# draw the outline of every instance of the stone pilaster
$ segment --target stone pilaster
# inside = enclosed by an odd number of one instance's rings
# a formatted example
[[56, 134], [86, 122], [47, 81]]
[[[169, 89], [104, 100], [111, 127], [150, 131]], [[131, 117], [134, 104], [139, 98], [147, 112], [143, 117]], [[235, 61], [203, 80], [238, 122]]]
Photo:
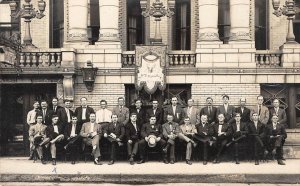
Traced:
[[230, 0], [230, 11], [231, 27], [230, 40], [233, 41], [249, 41], [251, 40], [250, 35], [250, 0]]
[[68, 0], [67, 5], [67, 12], [68, 10], [67, 16], [67, 20], [68, 24], [67, 29], [67, 42], [74, 42], [79, 43], [84, 42], [88, 42], [87, 28], [88, 24], [88, 0]]
[[199, 0], [198, 4], [199, 6], [199, 30], [198, 41], [219, 41], [218, 26], [218, 0]]

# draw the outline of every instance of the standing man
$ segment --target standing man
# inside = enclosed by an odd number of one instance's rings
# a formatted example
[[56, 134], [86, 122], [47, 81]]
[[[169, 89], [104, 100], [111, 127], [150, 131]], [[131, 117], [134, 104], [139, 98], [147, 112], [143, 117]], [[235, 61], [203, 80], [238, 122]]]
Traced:
[[168, 115], [172, 115], [173, 116], [173, 120], [174, 122], [179, 124], [183, 124], [184, 112], [182, 108], [181, 108], [179, 104], [178, 106], [178, 101], [177, 97], [173, 96], [175, 97], [172, 97], [171, 101], [171, 105], [168, 105], [166, 109], [165, 108], [164, 116], [164, 120], [167, 121], [168, 121], [167, 118]]
[[210, 124], [214, 122], [216, 122], [217, 116], [217, 108], [213, 106], [213, 99], [211, 97], [207, 97], [206, 100], [206, 106], [201, 109], [200, 114], [200, 119], [202, 115], [206, 115], [207, 117], [207, 122]]
[[146, 113], [146, 121], [149, 121], [150, 117], [150, 116], [154, 115], [156, 118], [156, 123], [162, 125], [163, 123], [163, 118], [164, 112], [163, 114], [163, 109], [159, 107], [158, 102], [157, 100], [152, 100], [152, 108], [148, 109]]
[[137, 124], [136, 119], [137, 121], [137, 114], [135, 113], [131, 113], [130, 117], [130, 121], [125, 125], [125, 129], [127, 142], [127, 148], [129, 160], [129, 161], [132, 166], [134, 163], [134, 159], [137, 154], [139, 146], [140, 136], [140, 129]]
[[57, 115], [53, 115], [52, 118], [52, 125], [47, 126], [46, 131], [46, 137], [43, 141], [42, 143], [45, 145], [48, 145], [50, 142], [50, 148], [52, 160], [52, 165], [56, 165], [56, 147], [57, 143], [61, 143], [63, 141], [64, 137], [64, 133], [61, 125], [58, 125], [58, 117]]
[[211, 135], [215, 141], [216, 141], [215, 146], [217, 150], [216, 158], [214, 159], [213, 163], [220, 163], [220, 155], [227, 143], [230, 139], [232, 134], [231, 126], [227, 123], [225, 122], [225, 118], [223, 113], [220, 113], [218, 116], [218, 122], [214, 124], [211, 128]]
[[260, 148], [260, 149], [264, 150], [264, 155], [266, 156], [268, 152], [265, 149], [265, 144], [264, 146], [265, 138], [265, 129], [266, 125], [262, 123], [259, 119], [259, 114], [254, 111], [252, 114], [252, 120], [249, 124], [248, 128], [249, 136], [253, 138], [252, 139], [254, 147], [254, 153], [255, 165], [259, 165], [259, 146]]
[[64, 149], [69, 150], [70, 150], [71, 154], [70, 160], [71, 158], [71, 164], [75, 164], [76, 157], [78, 157], [78, 147], [80, 147], [82, 141], [82, 137], [80, 135], [81, 126], [78, 124], [76, 116], [72, 116], [72, 122], [65, 127], [65, 131], [64, 135], [67, 143], [64, 147]]
[[52, 99], [52, 109], [50, 110], [53, 110], [53, 114], [57, 115], [57, 111], [63, 107], [59, 106], [58, 105], [58, 99], [59, 98], [55, 97], [53, 98]]
[[180, 132], [178, 135], [179, 138], [185, 142], [186, 142], [186, 162], [188, 165], [192, 165], [191, 158], [193, 145], [194, 147], [197, 145], [194, 141], [193, 139], [195, 135], [197, 132], [195, 125], [196, 124], [192, 124], [189, 117], [185, 117], [184, 120], [184, 124], [182, 125], [180, 125]]
[[72, 117], [74, 114], [74, 113], [71, 109], [71, 101], [69, 100], [64, 100], [64, 103], [65, 107], [63, 107], [57, 110], [57, 115], [59, 118], [59, 122], [62, 126], [64, 132], [65, 128], [65, 127], [71, 123]]
[[201, 118], [201, 120], [200, 124], [196, 125], [197, 132], [194, 137], [197, 142], [200, 142], [200, 146], [201, 144], [203, 148], [203, 165], [206, 165], [207, 163], [208, 157], [207, 159], [208, 149], [208, 145], [212, 145], [213, 141], [212, 142], [212, 138], [210, 135], [210, 130], [211, 124], [208, 123], [208, 117], [206, 114], [202, 114], [200, 120]]
[[48, 105], [46, 101], [44, 100], [42, 100], [41, 103], [41, 108], [42, 108], [41, 110], [43, 118], [43, 124], [44, 124], [48, 126], [52, 124], [52, 115], [54, 114], [53, 111], [54, 110], [49, 110], [48, 107]]
[[113, 114], [112, 117], [112, 122], [107, 125], [104, 130], [104, 137], [107, 138], [110, 143], [111, 149], [111, 153], [110, 162], [107, 164], [109, 165], [113, 165], [116, 160], [116, 148], [123, 145], [123, 139], [125, 136], [125, 130], [123, 124], [119, 123], [118, 120], [118, 116], [115, 114]]
[[270, 120], [269, 123], [272, 123], [272, 116], [276, 115], [278, 116], [278, 120], [277, 122], [282, 125], [286, 127], [287, 127], [287, 118], [285, 110], [279, 107], [280, 105], [280, 103], [278, 99], [274, 99], [273, 102], [273, 109], [272, 107], [269, 111], [270, 117], [269, 116]]
[[[167, 144], [165, 148], [163, 150], [164, 153], [167, 153], [169, 149], [170, 157], [170, 163], [173, 164], [174, 164], [175, 160], [175, 141], [178, 136], [180, 129], [179, 124], [173, 121], [173, 116], [172, 114], [168, 114], [167, 117], [167, 123], [166, 123], [162, 125], [163, 131], [163, 135], [166, 140], [167, 140]], [[166, 163], [168, 163], [168, 161], [163, 161]], [[172, 99], [173, 101], [173, 98]], [[177, 103], [177, 100], [176, 101]]]
[[235, 110], [234, 106], [229, 105], [229, 97], [228, 95], [224, 95], [222, 96], [223, 104], [224, 105], [219, 106], [219, 108], [217, 110], [217, 115], [219, 119], [219, 114], [223, 114], [225, 118], [224, 122], [230, 122], [230, 121], [234, 116]]
[[[141, 130], [141, 139], [139, 142], [139, 148], [140, 158], [141, 160], [137, 163], [140, 164], [145, 162], [146, 146], [147, 142], [150, 148], [156, 146], [157, 143], [162, 152], [162, 149], [165, 147], [166, 141], [162, 139], [163, 137], [163, 132], [162, 125], [157, 123], [156, 120], [156, 118], [153, 114], [151, 117], [150, 115], [149, 123], [144, 124]], [[163, 158], [165, 163], [167, 162], [167, 154], [164, 152]]]
[[42, 163], [42, 164], [46, 164], [46, 162], [44, 158], [43, 157], [43, 146], [40, 145], [42, 141], [46, 138], [46, 133], [45, 133], [47, 126], [42, 123], [43, 119], [43, 116], [39, 114], [37, 116], [37, 122], [36, 124], [31, 126], [29, 130], [29, 139], [32, 144], [33, 144], [32, 149], [33, 153], [34, 152], [36, 151]]
[[257, 113], [259, 118], [259, 120], [262, 124], [267, 125], [267, 124], [269, 120], [269, 111], [267, 107], [262, 105], [264, 100], [263, 96], [259, 95], [258, 97], [257, 95], [257, 105], [252, 108], [251, 111], [250, 115], [253, 116], [253, 113]]
[[[242, 115], [238, 112], [236, 113], [235, 114], [235, 118], [230, 124], [232, 128], [232, 133], [233, 133], [232, 137], [232, 141], [226, 145], [228, 146], [232, 143], [234, 143], [234, 147], [235, 151], [234, 156], [236, 163], [237, 164], [239, 164], [239, 144], [243, 142], [244, 142], [248, 133], [247, 123], [242, 121], [241, 116]], [[250, 114], [250, 109], [249, 112]]]
[[136, 121], [140, 129], [145, 122], [146, 124], [146, 112], [144, 108], [142, 108], [142, 101], [140, 99], [136, 99], [135, 102], [135, 108], [134, 108], [129, 112], [132, 113], [136, 113], [137, 115], [137, 121]]
[[118, 106], [117, 106], [114, 108], [113, 109], [112, 114], [116, 114], [118, 117], [118, 122], [123, 124], [124, 126], [128, 123], [129, 119], [129, 109], [124, 105], [125, 103], [125, 101], [123, 97], [119, 97], [118, 100]]
[[[30, 110], [27, 115], [27, 123], [29, 127], [28, 130], [29, 132], [30, 127], [36, 124], [36, 117], [39, 113], [40, 112], [39, 107], [40, 106], [38, 101], [34, 101], [33, 106], [33, 110]], [[32, 152], [33, 145], [33, 141], [29, 139], [30, 143], [30, 155], [29, 160], [32, 160], [33, 158], [33, 150]]]
[[188, 107], [183, 109], [185, 110], [184, 111], [185, 117], [189, 117], [190, 119], [191, 124], [196, 125], [201, 121], [199, 121], [200, 117], [200, 113], [199, 109], [194, 106], [194, 101], [191, 97], [188, 101]]
[[87, 98], [85, 97], [83, 97], [79, 100], [81, 101], [81, 106], [76, 108], [75, 111], [74, 115], [77, 116], [78, 122], [81, 126], [84, 122], [85, 123], [90, 121], [89, 117], [90, 119], [90, 114], [93, 113], [94, 113], [94, 109], [92, 108], [87, 105]]
[[246, 98], [240, 98], [240, 106], [237, 108], [236, 108], [235, 112], [238, 113], [240, 113], [241, 121], [242, 122], [244, 122], [249, 123], [250, 121], [250, 109], [249, 109], [245, 106], [246, 104]]
[[103, 130], [111, 121], [112, 113], [111, 111], [107, 109], [107, 102], [106, 100], [102, 100], [100, 101], [100, 105], [101, 109], [96, 112], [96, 123], [100, 124]]
[[102, 163], [100, 161], [101, 157], [99, 144], [102, 132], [101, 127], [100, 125], [96, 123], [96, 114], [94, 113], [90, 113], [89, 115], [89, 119], [90, 121], [83, 124], [81, 129], [80, 134], [82, 136], [83, 140], [83, 144], [88, 146], [92, 146], [92, 154], [94, 157], [94, 164], [97, 165], [102, 165]]

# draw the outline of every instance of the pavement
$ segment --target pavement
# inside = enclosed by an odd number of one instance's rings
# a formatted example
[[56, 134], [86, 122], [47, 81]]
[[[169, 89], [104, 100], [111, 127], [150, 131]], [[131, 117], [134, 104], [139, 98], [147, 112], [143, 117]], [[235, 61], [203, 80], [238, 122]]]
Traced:
[[183, 162], [178, 162], [174, 164], [164, 164], [161, 162], [147, 162], [143, 164], [139, 164], [131, 165], [127, 162], [117, 162], [113, 165], [107, 165], [108, 162], [103, 162], [103, 165], [94, 165], [93, 162], [79, 162], [73, 165], [68, 162], [58, 162], [55, 167], [50, 162], [44, 166], [40, 161], [35, 162], [27, 160], [27, 157], [0, 157], [0, 182], [22, 182], [29, 183], [33, 181], [37, 182], [76, 183], [94, 183], [127, 184], [151, 184], [174, 183], [228, 183], [251, 184], [259, 183], [276, 184], [300, 184], [300, 159], [288, 159], [285, 166], [278, 165], [276, 161], [260, 162], [260, 165], [254, 165], [254, 162], [245, 161], [238, 165], [231, 162], [222, 162], [219, 164], [213, 164], [209, 162], [207, 165], [203, 165], [202, 162], [193, 162], [193, 165], [188, 165]]

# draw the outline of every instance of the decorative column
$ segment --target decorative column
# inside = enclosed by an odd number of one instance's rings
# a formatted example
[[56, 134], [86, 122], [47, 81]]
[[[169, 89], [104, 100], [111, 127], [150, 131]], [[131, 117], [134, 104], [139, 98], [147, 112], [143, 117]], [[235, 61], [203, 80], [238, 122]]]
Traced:
[[219, 41], [218, 26], [218, 0], [199, 0], [199, 32], [198, 41]]
[[67, 41], [70, 42], [88, 42], [87, 30], [88, 22], [88, 0], [68, 0], [68, 6], [67, 4], [68, 10], [68, 22], [69, 22], [68, 26]]
[[100, 26], [99, 35], [99, 41], [102, 42], [120, 42], [119, 33], [119, 0], [100, 0], [99, 3]]
[[251, 40], [250, 35], [250, 0], [230, 0], [230, 12], [231, 26], [230, 41], [249, 41]]

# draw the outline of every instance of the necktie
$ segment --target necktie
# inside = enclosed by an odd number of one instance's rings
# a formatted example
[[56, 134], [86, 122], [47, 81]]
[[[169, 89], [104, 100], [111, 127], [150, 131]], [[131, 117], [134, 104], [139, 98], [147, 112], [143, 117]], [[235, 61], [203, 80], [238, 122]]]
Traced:
[[105, 109], [103, 109], [102, 112], [102, 121], [100, 122], [105, 122]]
[[45, 121], [46, 111], [47, 110], [43, 109], [43, 121]]
[[261, 105], [259, 105], [258, 115], [262, 114], [261, 113]]
[[210, 116], [211, 112], [211, 107], [208, 107], [208, 113]]
[[53, 110], [55, 113], [56, 111], [56, 107], [54, 105]]

